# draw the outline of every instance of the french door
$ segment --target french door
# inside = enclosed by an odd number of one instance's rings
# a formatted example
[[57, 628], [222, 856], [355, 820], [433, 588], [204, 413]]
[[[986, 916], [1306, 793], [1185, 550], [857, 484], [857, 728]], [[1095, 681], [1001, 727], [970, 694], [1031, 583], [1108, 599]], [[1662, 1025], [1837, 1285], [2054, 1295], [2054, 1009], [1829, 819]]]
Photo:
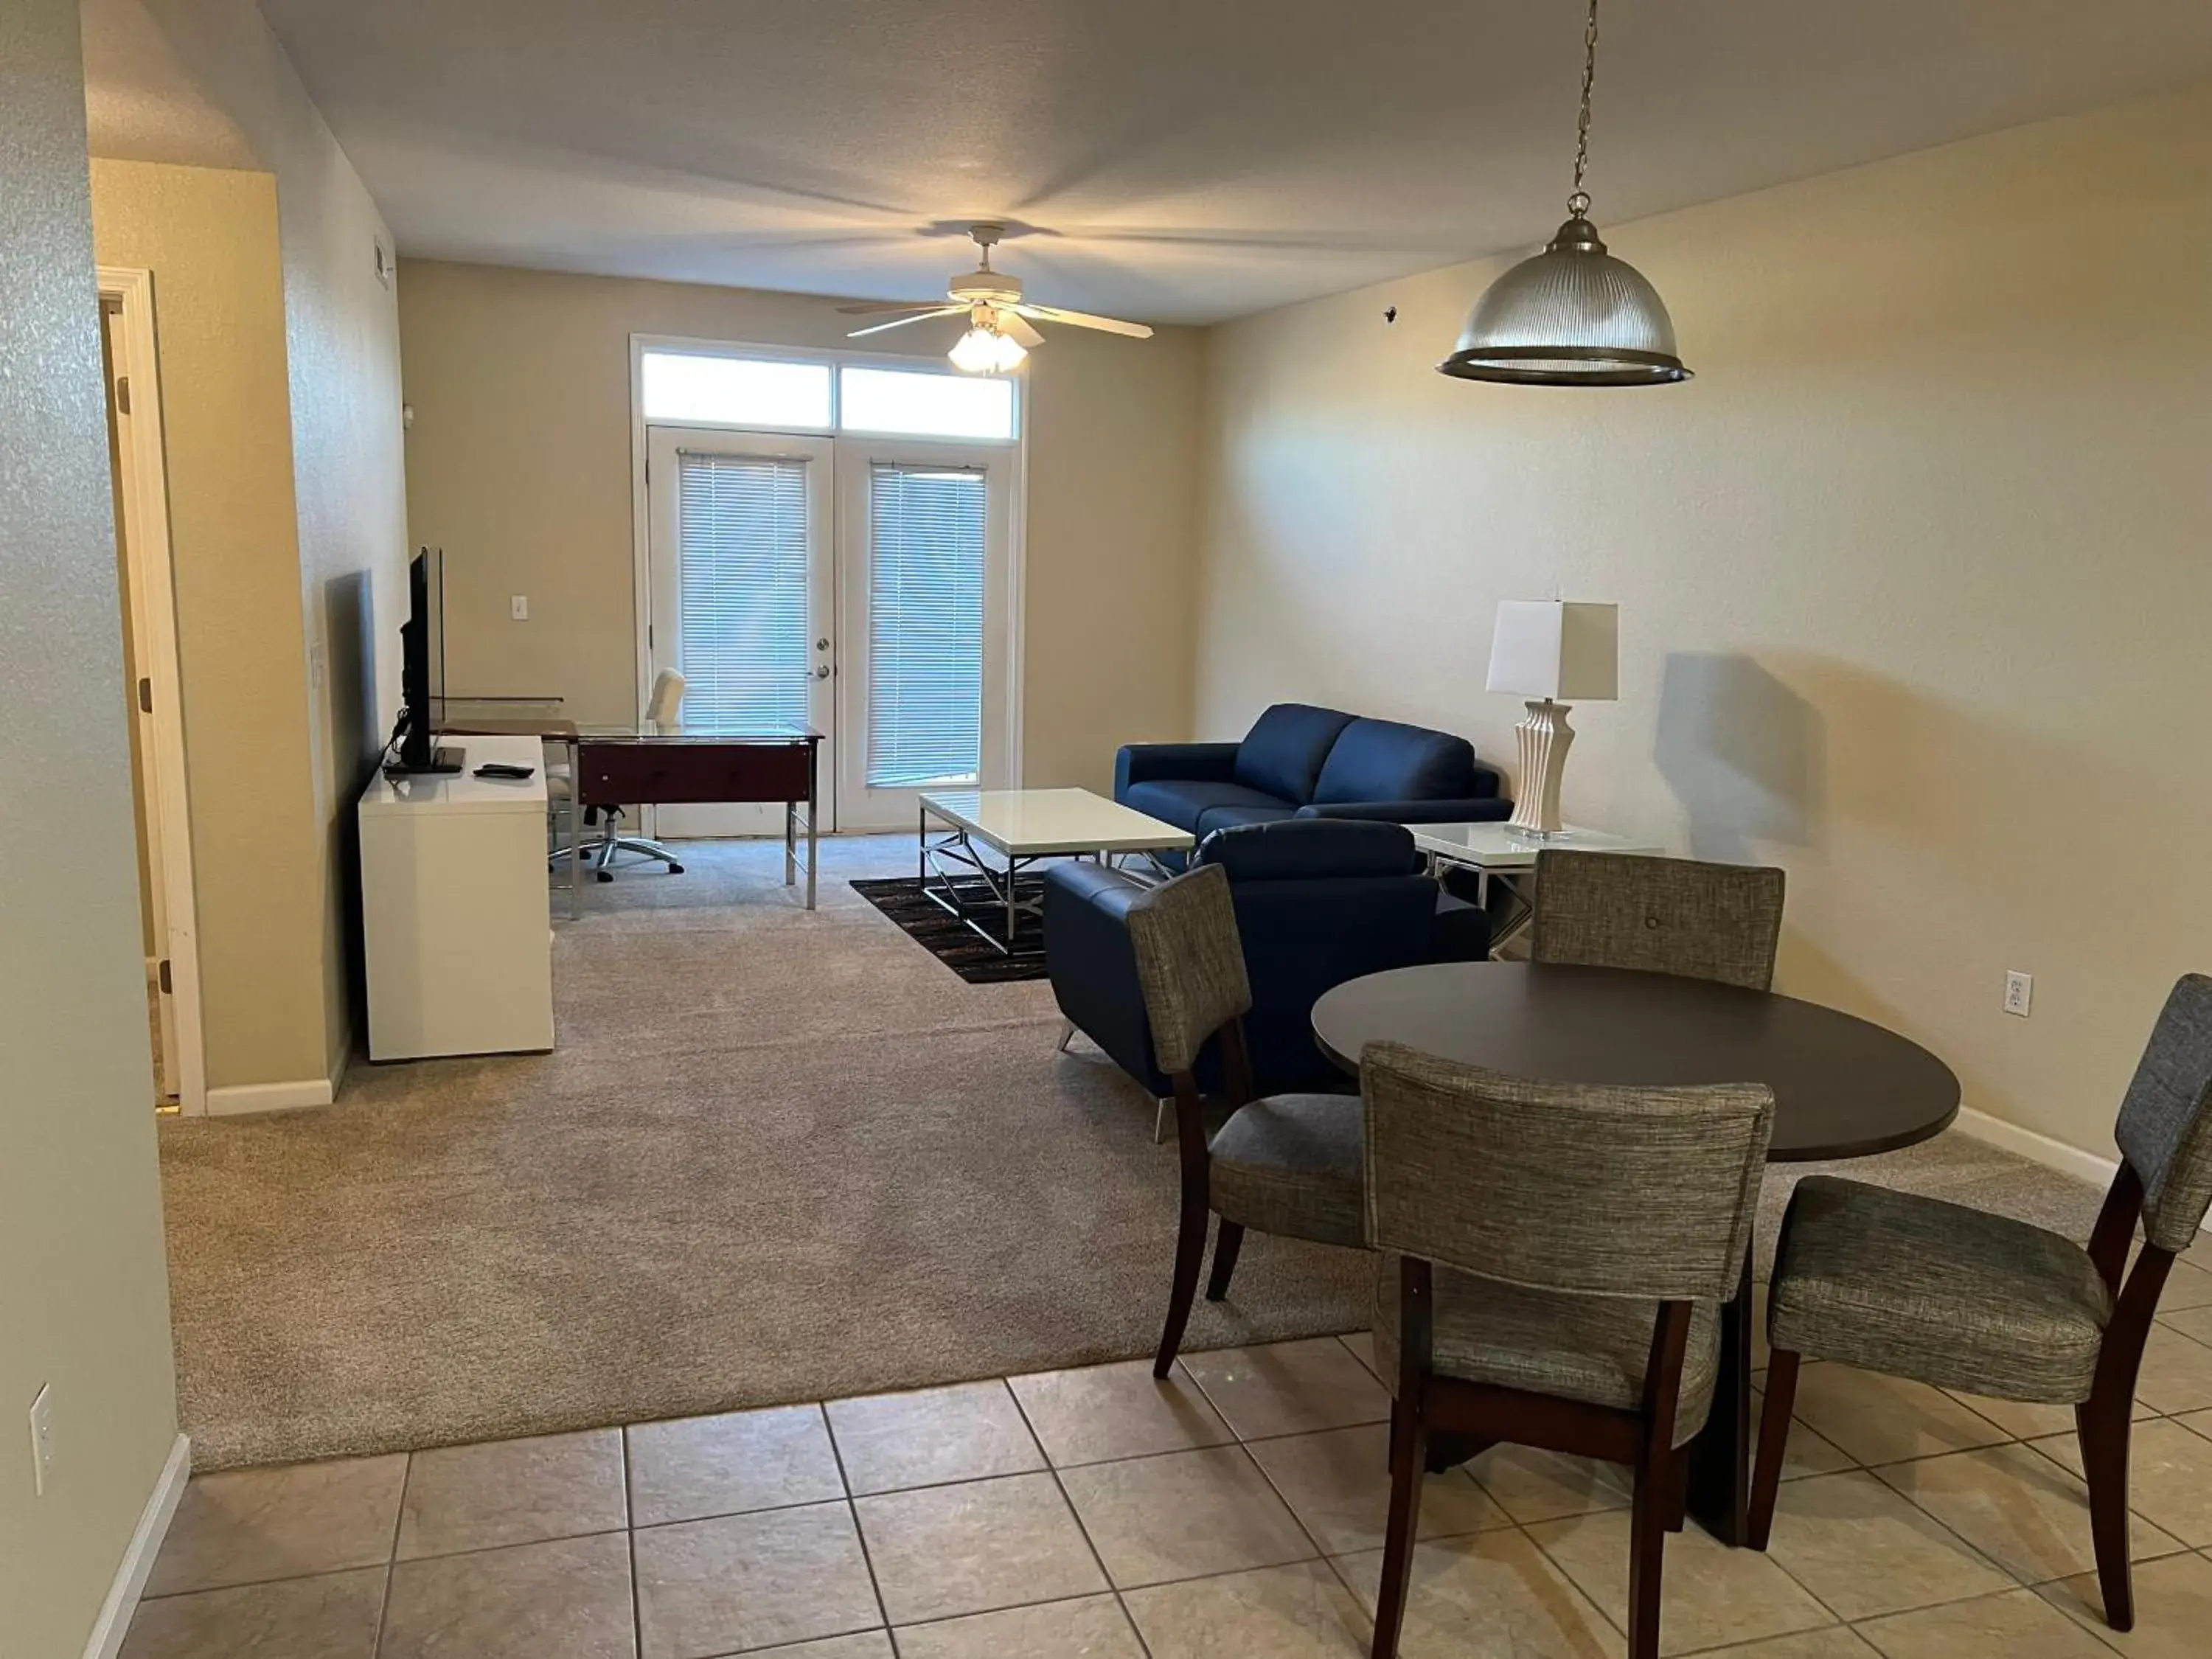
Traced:
[[[1012, 449], [1003, 446], [848, 436], [829, 439], [656, 426], [647, 428], [650, 601], [646, 641], [650, 665], [684, 674], [684, 718], [716, 723], [806, 724], [824, 733], [818, 784], [823, 829], [898, 829], [915, 823], [916, 795], [926, 787], [999, 787], [1010, 781]], [[669, 838], [781, 833], [780, 809], [733, 805], [659, 807], [656, 831]]]

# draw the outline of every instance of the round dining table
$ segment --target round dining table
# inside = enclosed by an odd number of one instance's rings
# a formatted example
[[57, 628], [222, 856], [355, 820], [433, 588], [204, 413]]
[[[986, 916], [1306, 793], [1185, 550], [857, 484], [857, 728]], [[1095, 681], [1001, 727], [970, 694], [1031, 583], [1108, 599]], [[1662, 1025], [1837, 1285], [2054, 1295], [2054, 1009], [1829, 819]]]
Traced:
[[[1365, 1046], [1384, 1041], [1521, 1078], [1554, 1082], [1667, 1086], [1729, 1082], [1763, 1082], [1776, 1097], [1770, 1162], [1848, 1159], [1906, 1147], [1942, 1133], [1957, 1116], [1959, 1081], [1942, 1060], [1911, 1040], [1865, 1019], [1789, 996], [1678, 975], [1589, 966], [1495, 961], [1419, 965], [1350, 980], [1321, 996], [1311, 1012], [1316, 1041], [1332, 1060], [1354, 1074]], [[1692, 1449], [1689, 1506], [1710, 1532], [1734, 1545], [1746, 1539], [1750, 1468], [1751, 1263], [1747, 1261], [1738, 1296], [1723, 1313], [1721, 1370], [1710, 1417]]]

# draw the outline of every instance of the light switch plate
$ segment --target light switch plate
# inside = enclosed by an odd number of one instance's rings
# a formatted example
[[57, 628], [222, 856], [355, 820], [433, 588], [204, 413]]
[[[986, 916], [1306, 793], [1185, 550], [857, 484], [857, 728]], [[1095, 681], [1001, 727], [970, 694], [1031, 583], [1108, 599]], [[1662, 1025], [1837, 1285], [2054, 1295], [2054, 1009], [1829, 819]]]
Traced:
[[528, 602], [526, 595], [516, 594], [510, 597], [510, 617], [515, 621], [526, 621], [528, 617]]

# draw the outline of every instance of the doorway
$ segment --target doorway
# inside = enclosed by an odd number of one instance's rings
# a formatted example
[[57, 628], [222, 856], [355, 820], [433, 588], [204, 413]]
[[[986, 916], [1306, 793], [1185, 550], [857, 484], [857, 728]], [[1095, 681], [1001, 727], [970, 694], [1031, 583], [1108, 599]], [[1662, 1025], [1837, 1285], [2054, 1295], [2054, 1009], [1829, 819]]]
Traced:
[[149, 1004], [149, 1031], [159, 1109], [198, 1115], [205, 1111], [206, 1093], [174, 598], [151, 276], [147, 270], [100, 267], [97, 276], [106, 393], [125, 684], [118, 689], [127, 710]]
[[[721, 726], [809, 726], [820, 732], [819, 805], [823, 829], [866, 830], [911, 827], [923, 789], [1012, 787], [1015, 780], [1017, 466], [1012, 387], [991, 416], [973, 413], [973, 380], [913, 368], [708, 357], [717, 368], [813, 370], [820, 378], [819, 434], [654, 421], [650, 373], [641, 403], [644, 493], [640, 589], [641, 683], [666, 669], [684, 676], [684, 720]], [[781, 833], [781, 810], [744, 805], [658, 807], [654, 831], [672, 839]], [[838, 430], [848, 398], [857, 406], [876, 396], [898, 422], [1003, 420], [1003, 439]], [[961, 398], [933, 418], [931, 398]]]

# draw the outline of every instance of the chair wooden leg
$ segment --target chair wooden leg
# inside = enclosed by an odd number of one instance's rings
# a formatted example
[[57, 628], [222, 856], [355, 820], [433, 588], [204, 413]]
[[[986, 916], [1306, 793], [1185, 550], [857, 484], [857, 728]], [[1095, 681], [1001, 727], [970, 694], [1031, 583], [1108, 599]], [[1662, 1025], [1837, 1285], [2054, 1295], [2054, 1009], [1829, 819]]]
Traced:
[[1766, 1549], [1778, 1497], [1781, 1469], [1785, 1457], [1801, 1357], [1795, 1352], [1777, 1349], [1771, 1352], [1749, 1506], [1747, 1544], [1756, 1550]]
[[1673, 1471], [1677, 1460], [1667, 1448], [1650, 1447], [1637, 1468], [1632, 1510], [1628, 1659], [1658, 1659], [1664, 1545], [1676, 1486]]
[[2124, 1632], [2133, 1628], [2134, 1613], [2129, 1553], [2128, 1484], [2131, 1400], [2123, 1397], [2108, 1401], [2094, 1398], [2076, 1408], [2076, 1419], [2088, 1493], [2094, 1545], [2107, 1626]]
[[1675, 1450], [1669, 1466], [1670, 1487], [1666, 1529], [1671, 1533], [1681, 1533], [1686, 1525], [1690, 1457], [1689, 1449], [1686, 1446]]
[[1224, 1219], [1219, 1224], [1206, 1294], [1208, 1300], [1217, 1302], [1225, 1299], [1237, 1266], [1245, 1229], [1243, 1225]]
[[1174, 1364], [1195, 1297], [1204, 1256], [1210, 1210], [1201, 1203], [1194, 1205], [1187, 1200], [1183, 1206], [1177, 1243], [1169, 1310], [1153, 1368], [1156, 1378], [1165, 1379]]
[[1409, 1591], [1411, 1566], [1426, 1459], [1426, 1431], [1417, 1401], [1401, 1398], [1394, 1402], [1391, 1423], [1391, 1498], [1377, 1601], [1371, 1659], [1395, 1659]]

